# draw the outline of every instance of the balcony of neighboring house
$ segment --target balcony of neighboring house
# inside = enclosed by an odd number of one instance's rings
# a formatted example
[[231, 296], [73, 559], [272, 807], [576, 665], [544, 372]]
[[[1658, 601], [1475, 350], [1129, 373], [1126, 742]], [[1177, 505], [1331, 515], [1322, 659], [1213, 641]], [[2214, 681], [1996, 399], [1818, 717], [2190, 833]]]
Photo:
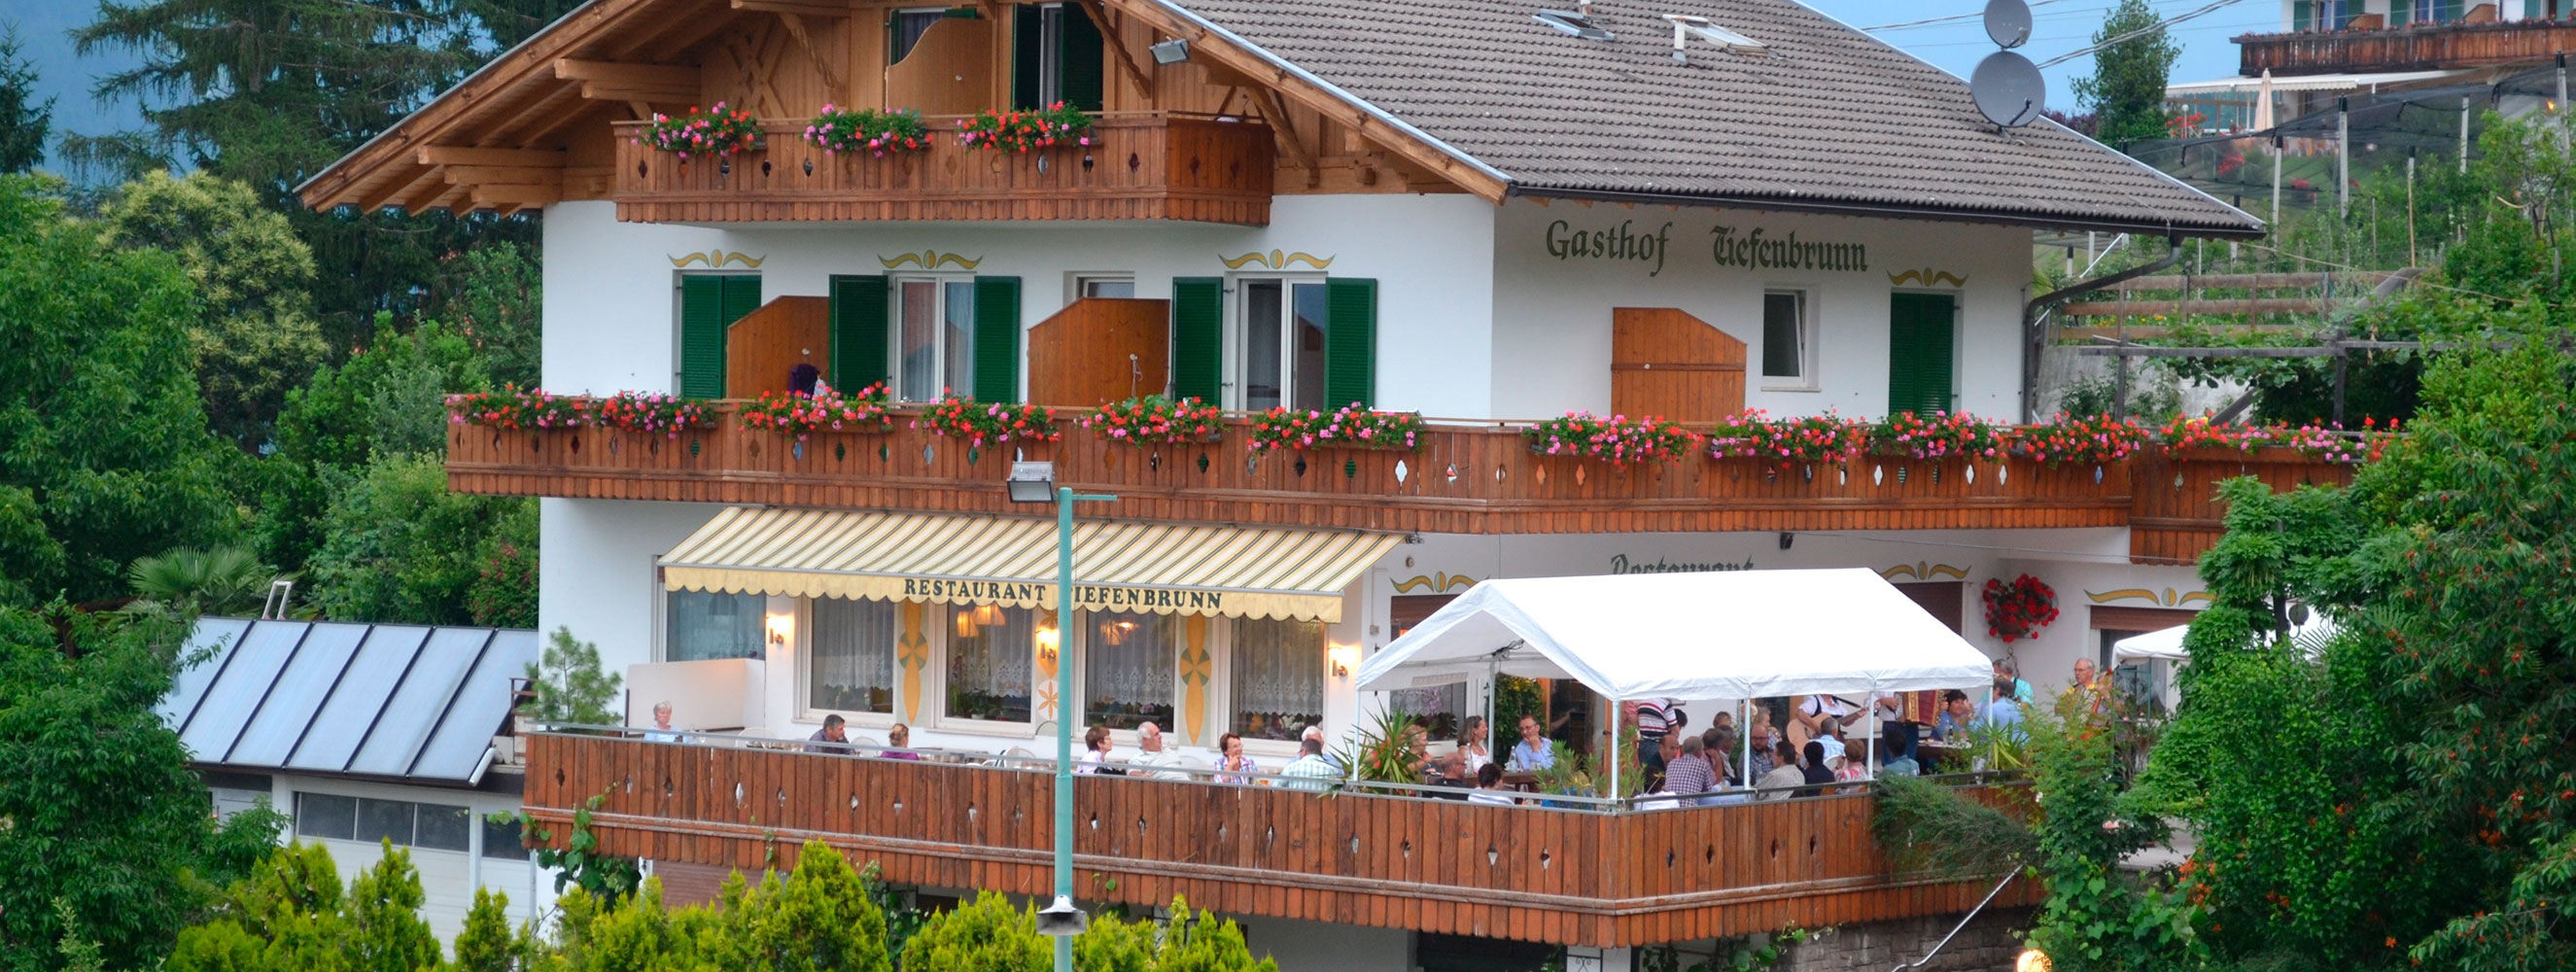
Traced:
[[2233, 39], [2240, 49], [2240, 74], [2252, 78], [2268, 70], [2277, 76], [2448, 70], [2547, 63], [2560, 52], [2576, 49], [2576, 24], [2564, 0], [2531, 3], [2509, 0], [2520, 19], [2503, 19], [2496, 4], [2425, 3], [2398, 0], [2396, 13], [2359, 13], [2361, 4], [2300, 4], [2302, 17], [2288, 33], [2242, 35]]
[[[1965, 912], [1995, 887], [2003, 872], [1898, 872], [1870, 829], [1875, 798], [1861, 791], [1691, 807], [1672, 799], [1523, 798], [1523, 805], [1465, 802], [1466, 790], [1385, 785], [1302, 792], [1325, 781], [1171, 768], [1157, 775], [1075, 777], [1074, 887], [1086, 901], [1149, 908], [1179, 896], [1224, 913], [1556, 943], [1620, 946]], [[531, 735], [527, 812], [567, 841], [573, 813], [597, 796], [589, 827], [603, 853], [752, 871], [790, 867], [803, 844], [818, 840], [878, 866], [895, 883], [1043, 896], [1053, 888], [1053, 762], [990, 752], [916, 751], [917, 760], [880, 758], [877, 748], [807, 753], [807, 743], [679, 732], [657, 742], [603, 729]], [[2025, 783], [1964, 774], [1937, 778], [2010, 812], [2029, 804]], [[1996, 906], [2034, 904], [2040, 889], [2025, 879], [2003, 889]]]
[[1065, 144], [1023, 152], [964, 146], [956, 136], [958, 117], [924, 118], [931, 135], [929, 148], [878, 155], [862, 152], [827, 153], [803, 138], [805, 120], [764, 121], [761, 145], [728, 157], [685, 159], [637, 142], [645, 122], [618, 123], [615, 177], [611, 192], [620, 220], [638, 222], [1164, 220], [1259, 226], [1268, 224], [1275, 164], [1273, 135], [1265, 125], [1177, 111], [1097, 114], [1089, 131], [1090, 144]]

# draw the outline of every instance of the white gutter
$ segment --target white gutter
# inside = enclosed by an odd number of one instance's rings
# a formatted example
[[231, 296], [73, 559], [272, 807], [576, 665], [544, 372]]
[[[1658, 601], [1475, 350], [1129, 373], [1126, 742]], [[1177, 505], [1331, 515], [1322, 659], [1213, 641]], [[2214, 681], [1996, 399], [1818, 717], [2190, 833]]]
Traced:
[[1184, 8], [1172, 0], [1155, 0], [1160, 6], [1186, 19], [1204, 30], [1220, 36], [1277, 68], [1321, 88], [1384, 123], [1428, 144], [1504, 184], [1507, 195], [1514, 180], [1503, 172], [1344, 89], [1216, 24]]

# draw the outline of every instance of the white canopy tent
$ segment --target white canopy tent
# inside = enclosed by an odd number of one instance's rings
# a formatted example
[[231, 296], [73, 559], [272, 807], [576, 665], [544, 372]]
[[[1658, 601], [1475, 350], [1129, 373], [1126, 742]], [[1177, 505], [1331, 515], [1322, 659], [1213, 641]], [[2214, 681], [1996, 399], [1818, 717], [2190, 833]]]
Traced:
[[[2124, 638], [2113, 643], [2114, 663], [2150, 660], [2187, 661], [2189, 656], [2184, 646], [2184, 639], [2190, 628], [2186, 624]], [[2334, 635], [2338, 629], [2335, 623], [2320, 612], [2306, 614], [2306, 619], [2292, 624], [2289, 634], [2292, 644], [2310, 645]]]
[[[1386, 691], [1490, 678], [1495, 674], [1576, 680], [1616, 702], [1648, 698], [1749, 699], [1808, 694], [1860, 695], [1866, 705], [1867, 693], [1974, 687], [1991, 683], [1990, 660], [1873, 571], [1849, 568], [1506, 579], [1482, 581], [1362, 664], [1355, 681], [1362, 690]], [[1616, 778], [1618, 754], [1614, 744], [1610, 773]]]

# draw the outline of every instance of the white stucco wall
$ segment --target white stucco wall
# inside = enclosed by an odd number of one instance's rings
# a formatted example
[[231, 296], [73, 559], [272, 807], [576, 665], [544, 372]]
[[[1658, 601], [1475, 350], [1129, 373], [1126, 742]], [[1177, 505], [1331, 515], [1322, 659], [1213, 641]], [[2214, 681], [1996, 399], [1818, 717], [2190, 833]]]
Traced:
[[654, 578], [654, 561], [725, 508], [720, 504], [545, 498], [540, 500], [541, 540], [539, 632], [549, 638], [559, 627], [569, 627], [576, 638], [597, 644], [604, 671], [622, 672], [627, 665], [653, 660], [653, 639], [662, 604]]
[[[2018, 419], [2021, 352], [2015, 336], [2031, 276], [2029, 231], [2005, 227], [1650, 206], [1548, 204], [1514, 198], [1497, 215], [1494, 317], [1494, 416], [1543, 417], [1580, 409], [1608, 414], [1611, 400], [1612, 307], [1679, 308], [1747, 344], [1746, 404], [1780, 415], [1838, 414], [1874, 418], [1885, 414], [1889, 362], [1889, 293], [1899, 290], [1957, 294], [1960, 304], [1954, 362], [1958, 409], [2002, 421]], [[1765, 391], [1763, 377], [1762, 293], [1780, 287], [1809, 290], [1817, 326], [1814, 354], [1822, 369], [1815, 391]], [[1866, 270], [1779, 269], [1719, 264], [1714, 248], [1721, 225], [1737, 240], [1760, 230], [1763, 239], [1866, 246]], [[1632, 239], [1656, 238], [1655, 245], [1621, 247], [1636, 256], [1604, 258], [1549, 244], [1577, 233], [1623, 233]], [[1892, 279], [1909, 271], [1941, 272], [1965, 281], [1964, 285]]]
[[[744, 261], [712, 254], [716, 250], [758, 261], [763, 300], [790, 295], [824, 296], [832, 274], [886, 273], [885, 259], [926, 252], [954, 254], [976, 262], [973, 273], [1021, 278], [1023, 327], [1033, 327], [1070, 302], [1073, 274], [1133, 273], [1139, 298], [1169, 298], [1173, 277], [1330, 276], [1379, 280], [1378, 406], [1435, 415], [1477, 417], [1489, 414], [1490, 348], [1485, 326], [1493, 302], [1492, 207], [1471, 195], [1428, 196], [1281, 196], [1268, 227], [1081, 222], [1033, 224], [854, 223], [704, 227], [618, 223], [608, 202], [576, 202], [550, 207], [545, 222], [545, 384], [552, 392], [668, 390], [673, 369], [677, 261], [696, 271], [719, 259], [728, 271], [745, 272]], [[1254, 262], [1231, 270], [1223, 260], [1280, 252], [1280, 269]], [[1303, 253], [1329, 265], [1323, 270], [1285, 257]]]

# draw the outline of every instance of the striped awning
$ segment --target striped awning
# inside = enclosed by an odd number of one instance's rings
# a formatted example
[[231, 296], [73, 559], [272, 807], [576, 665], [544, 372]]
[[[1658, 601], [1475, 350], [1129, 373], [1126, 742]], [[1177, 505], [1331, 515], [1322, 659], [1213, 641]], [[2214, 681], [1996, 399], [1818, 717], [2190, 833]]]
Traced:
[[[1053, 519], [774, 508], [731, 507], [659, 559], [666, 589], [791, 596], [986, 604], [1046, 609], [1056, 607], [1057, 526]], [[1340, 621], [1343, 589], [1401, 539], [1399, 534], [1078, 520], [1075, 526], [1074, 604], [1079, 609]]]

